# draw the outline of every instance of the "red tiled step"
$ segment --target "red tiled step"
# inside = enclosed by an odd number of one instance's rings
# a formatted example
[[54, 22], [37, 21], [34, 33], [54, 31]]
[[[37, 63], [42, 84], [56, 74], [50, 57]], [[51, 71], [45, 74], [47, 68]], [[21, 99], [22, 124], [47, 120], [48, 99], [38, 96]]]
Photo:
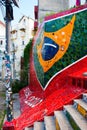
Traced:
[[62, 107], [63, 105], [68, 103], [78, 96], [83, 92], [85, 91], [85, 89], [77, 87], [71, 87], [69, 86], [65, 87], [61, 89], [54, 92], [44, 100], [39, 104], [31, 109], [28, 109], [27, 107], [26, 112], [25, 110], [17, 120], [17, 125], [20, 127], [16, 129], [19, 130], [22, 128], [26, 128], [24, 127], [29, 126], [33, 125], [34, 122], [38, 120], [38, 121], [44, 118], [45, 115], [48, 115], [52, 113], [56, 110]]

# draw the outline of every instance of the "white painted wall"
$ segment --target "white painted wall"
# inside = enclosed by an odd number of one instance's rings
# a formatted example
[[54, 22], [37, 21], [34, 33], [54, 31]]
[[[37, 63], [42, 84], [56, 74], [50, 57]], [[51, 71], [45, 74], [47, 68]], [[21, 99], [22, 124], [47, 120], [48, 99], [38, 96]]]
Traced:
[[[16, 74], [19, 75], [20, 71], [20, 64], [21, 56], [23, 56], [24, 49], [26, 45], [27, 45], [29, 41], [33, 36], [32, 35], [32, 31], [34, 27], [34, 20], [28, 17], [24, 16], [20, 19], [20, 20], [18, 24], [13, 26], [11, 31], [17, 30], [16, 31], [14, 34], [11, 34], [11, 37], [13, 37], [11, 40], [12, 44], [14, 44], [14, 49], [11, 45], [11, 50], [12, 52], [15, 48], [15, 66]], [[25, 30], [25, 32], [22, 31], [23, 27]], [[12, 58], [14, 57], [12, 56], [11, 56]], [[24, 40], [24, 45], [23, 43]]]
[[4, 74], [3, 68], [4, 64], [3, 66], [3, 59], [2, 59], [4, 56], [3, 52], [5, 51], [6, 42], [4, 41], [6, 41], [5, 38], [5, 24], [0, 21], [0, 78], [3, 78], [4, 80], [4, 76], [3, 72]]
[[[0, 21], [0, 50], [3, 51], [5, 50], [5, 44], [6, 46], [5, 41], [5, 24]], [[1, 43], [2, 40], [2, 45]]]
[[[76, 0], [69, 0], [69, 4], [70, 8], [75, 6], [76, 4]], [[86, 0], [81, 0], [81, 5], [85, 4]]]
[[[57, 13], [61, 11], [66, 10], [72, 7], [76, 6], [76, 0], [38, 0], [38, 10], [39, 8], [38, 13], [38, 20], [39, 24], [43, 21], [45, 16], [48, 14], [50, 15], [52, 13]], [[87, 0], [81, 0], [81, 5], [83, 5], [86, 1]]]

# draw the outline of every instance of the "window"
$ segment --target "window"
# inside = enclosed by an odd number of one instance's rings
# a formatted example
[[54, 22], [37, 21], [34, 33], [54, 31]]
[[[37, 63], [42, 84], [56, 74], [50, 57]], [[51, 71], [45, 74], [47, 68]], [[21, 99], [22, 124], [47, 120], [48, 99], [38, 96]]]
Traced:
[[2, 39], [0, 42], [0, 45], [4, 44], [3, 43]]
[[22, 45], [24, 45], [24, 41], [22, 41]]
[[23, 22], [24, 26], [26, 23], [26, 19], [24, 19]]

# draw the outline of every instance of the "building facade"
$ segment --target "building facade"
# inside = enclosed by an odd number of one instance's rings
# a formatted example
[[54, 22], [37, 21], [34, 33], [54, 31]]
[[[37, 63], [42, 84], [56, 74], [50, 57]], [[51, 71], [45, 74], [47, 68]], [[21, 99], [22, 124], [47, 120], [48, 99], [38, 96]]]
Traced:
[[81, 4], [81, 5], [87, 2], [87, 0], [44, 0], [44, 3], [43, 0], [38, 0], [38, 6], [37, 4], [38, 8], [38, 15], [36, 13], [37, 8], [34, 12], [35, 12], [35, 17], [38, 16], [38, 21], [38, 25], [43, 22], [44, 17], [49, 15], [57, 13], [61, 11], [63, 11], [78, 5]]
[[26, 16], [23, 16], [20, 20], [17, 25], [12, 26], [11, 33], [11, 44], [12, 42], [11, 47], [10, 51], [11, 49], [11, 53], [12, 69], [12, 74], [13, 78], [20, 79], [20, 75], [21, 61], [21, 57], [23, 57], [23, 54], [25, 46], [27, 45], [29, 41], [32, 37], [32, 32], [34, 25], [34, 21], [33, 19]]
[[69, 2], [65, 0], [59, 0], [61, 1], [57, 0], [44, 0], [44, 3], [43, 0], [38, 0], [38, 16], [39, 22], [42, 22], [44, 18], [44, 16], [50, 15], [58, 12], [66, 9], [69, 7]]
[[4, 73], [5, 75], [4, 68], [4, 60], [3, 60], [5, 48], [6, 47], [6, 43], [5, 40], [6, 42], [5, 35], [5, 24], [4, 23], [0, 21], [0, 80], [1, 78], [4, 79]]

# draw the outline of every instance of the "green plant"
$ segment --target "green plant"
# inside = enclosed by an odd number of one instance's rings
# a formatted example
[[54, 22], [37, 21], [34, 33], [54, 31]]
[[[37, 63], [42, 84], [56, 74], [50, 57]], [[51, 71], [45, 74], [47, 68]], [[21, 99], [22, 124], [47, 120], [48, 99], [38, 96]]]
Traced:
[[20, 72], [20, 78], [21, 76], [20, 80], [15, 80], [11, 82], [12, 90], [13, 93], [17, 93], [23, 88], [28, 85], [28, 79], [29, 67], [30, 53], [32, 45], [32, 40], [33, 40], [32, 38], [26, 46], [24, 50], [24, 61], [22, 70]]
[[4, 119], [6, 114], [6, 110], [2, 111], [4, 112], [0, 112], [0, 130], [2, 129]]

